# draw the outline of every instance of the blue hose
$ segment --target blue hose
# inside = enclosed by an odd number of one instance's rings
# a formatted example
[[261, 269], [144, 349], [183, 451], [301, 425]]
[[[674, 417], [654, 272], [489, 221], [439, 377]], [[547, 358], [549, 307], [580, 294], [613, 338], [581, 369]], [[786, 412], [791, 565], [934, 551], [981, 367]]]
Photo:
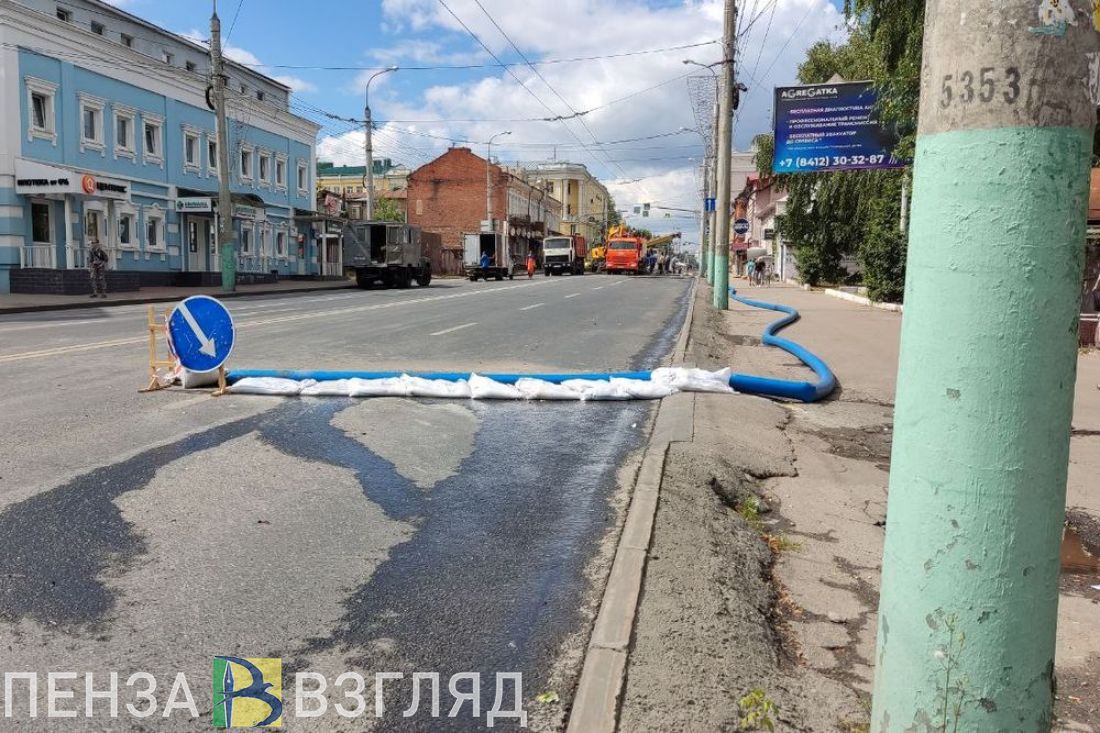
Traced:
[[[835, 377], [825, 362], [798, 344], [774, 335], [779, 331], [799, 319], [798, 311], [788, 306], [747, 299], [737, 295], [735, 289], [731, 287], [730, 294], [736, 300], [749, 306], [787, 313], [785, 317], [771, 323], [765, 330], [762, 340], [764, 344], [781, 348], [797, 358], [814, 371], [818, 378], [817, 382], [787, 380], [732, 373], [729, 380], [730, 387], [739, 392], [811, 402], [821, 400], [832, 392], [836, 385]], [[355, 378], [364, 379], [396, 378], [406, 374], [414, 377], [455, 382], [470, 378], [469, 372], [341, 371], [243, 369], [230, 371], [226, 378], [230, 384], [245, 378], [280, 378], [294, 380], [330, 381]], [[504, 384], [514, 384], [521, 378], [537, 379], [556, 384], [575, 379], [607, 381], [612, 378], [647, 380], [652, 376], [650, 371], [558, 374], [509, 374], [487, 373], [480, 375]]]

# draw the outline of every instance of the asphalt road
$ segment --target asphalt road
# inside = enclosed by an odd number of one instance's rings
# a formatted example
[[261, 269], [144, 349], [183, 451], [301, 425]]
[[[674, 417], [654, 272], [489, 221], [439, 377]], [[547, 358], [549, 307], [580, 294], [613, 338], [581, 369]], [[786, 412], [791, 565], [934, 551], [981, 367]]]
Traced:
[[[292, 399], [234, 396], [216, 399], [183, 390], [138, 395], [146, 379], [145, 308], [123, 307], [0, 317], [0, 539], [0, 671], [39, 671], [40, 729], [107, 730], [192, 730], [186, 713], [160, 718], [175, 673], [185, 671], [204, 725], [209, 725], [212, 656], [282, 657], [288, 710], [292, 710], [292, 672], [315, 670], [332, 682], [346, 669], [365, 675], [370, 714], [354, 721], [329, 713], [315, 722], [287, 719], [297, 730], [482, 730], [495, 693], [494, 672], [521, 672], [525, 702], [561, 681], [562, 653], [584, 628], [590, 565], [616, 516], [611, 503], [625, 456], [640, 445], [652, 404], [482, 403], [417, 400]], [[653, 367], [669, 352], [686, 310], [689, 280], [585, 276], [483, 283], [439, 281], [427, 290], [342, 292], [232, 301], [239, 333], [231, 366], [254, 368], [512, 370], [590, 371]], [[156, 717], [83, 718], [83, 677], [75, 689], [78, 720], [45, 722], [47, 670], [120, 672], [120, 705], [137, 701], [124, 682], [134, 670], [153, 673], [159, 685]], [[445, 690], [452, 673], [481, 672], [482, 716], [434, 719], [424, 699], [417, 715], [404, 719], [412, 672], [440, 673], [444, 716], [453, 700]], [[407, 680], [386, 689], [387, 716], [373, 719], [373, 674], [403, 671]], [[14, 708], [14, 718], [26, 717], [25, 692]], [[329, 703], [350, 702], [332, 690]]]

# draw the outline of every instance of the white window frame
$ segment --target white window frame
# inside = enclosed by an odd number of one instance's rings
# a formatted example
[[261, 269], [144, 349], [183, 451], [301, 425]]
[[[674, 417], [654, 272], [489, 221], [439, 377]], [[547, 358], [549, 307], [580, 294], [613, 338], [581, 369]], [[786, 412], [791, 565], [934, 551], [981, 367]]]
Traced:
[[241, 228], [241, 234], [240, 239], [241, 249], [240, 254], [244, 256], [250, 256], [254, 253], [252, 245], [255, 238], [255, 226], [252, 222], [242, 221]]
[[275, 159], [274, 184], [276, 191], [286, 191], [288, 186], [287, 183], [288, 161], [286, 155], [276, 154]]
[[[274, 238], [274, 253], [277, 259], [286, 260], [289, 258], [289, 236], [286, 228], [280, 226], [275, 229]], [[280, 251], [280, 238], [282, 238], [282, 251]]]
[[[120, 249], [133, 250], [139, 249], [142, 239], [137, 228], [138, 222], [137, 209], [131, 205], [125, 204], [116, 204], [116, 239]], [[124, 219], [130, 219], [130, 243], [122, 242], [121, 231], [121, 224]]]
[[[184, 171], [197, 174], [201, 173], [203, 153], [201, 148], [202, 144], [202, 134], [199, 129], [184, 125], [182, 131], [182, 155]], [[195, 159], [190, 162], [187, 159], [187, 148], [188, 140], [194, 140]]]
[[[136, 136], [137, 130], [135, 109], [112, 102], [113, 117], [114, 158], [126, 157], [132, 160], [136, 160]], [[118, 127], [120, 120], [127, 120], [129, 124], [129, 145], [120, 145], [118, 138]]]
[[[216, 177], [218, 174], [218, 162], [217, 149], [218, 141], [215, 133], [207, 132], [206, 138], [205, 153], [207, 157], [207, 170], [208, 176]], [[211, 144], [215, 148], [213, 157], [211, 155]]]
[[[30, 206], [31, 232], [31, 246], [43, 246], [55, 244], [57, 223], [52, 201], [42, 198], [32, 198], [29, 202]], [[49, 241], [39, 241], [34, 238], [34, 227], [33, 206], [46, 206], [48, 214]]]
[[[80, 151], [93, 150], [101, 153], [105, 152], [104, 133], [104, 112], [106, 105], [104, 100], [81, 92], [78, 96], [79, 101]], [[93, 112], [96, 116], [96, 121], [93, 138], [86, 137], [85, 120], [86, 112]]]
[[308, 192], [308, 178], [307, 167], [305, 163], [300, 160], [297, 164], [297, 190], [300, 195], [306, 195]]
[[[157, 165], [164, 168], [164, 118], [157, 115], [142, 112], [142, 121], [143, 160], [147, 164]], [[151, 152], [148, 148], [147, 142], [146, 131], [147, 126], [155, 127], [156, 133], [156, 150]]]
[[[157, 205], [144, 207], [144, 217], [142, 233], [142, 240], [145, 251], [150, 252], [162, 253], [166, 251], [167, 247], [165, 239], [165, 210]], [[156, 234], [157, 244], [150, 244], [148, 234], [150, 223], [156, 227]]]
[[256, 152], [256, 171], [257, 179], [260, 185], [266, 187], [270, 186], [272, 178], [272, 159], [270, 151], [259, 149]]
[[[253, 182], [256, 171], [256, 160], [255, 162], [256, 153], [255, 148], [250, 145], [241, 145], [239, 153], [237, 157], [238, 169], [238, 173], [239, 177], [242, 182]], [[248, 154], [248, 172], [245, 171], [245, 155]]]
[[[53, 145], [57, 146], [56, 113], [56, 96], [58, 85], [51, 82], [33, 77], [27, 76], [24, 79], [26, 90], [27, 112], [27, 142], [37, 139], [49, 140]], [[35, 125], [33, 98], [35, 94], [45, 97], [45, 113], [44, 126], [40, 128]]]

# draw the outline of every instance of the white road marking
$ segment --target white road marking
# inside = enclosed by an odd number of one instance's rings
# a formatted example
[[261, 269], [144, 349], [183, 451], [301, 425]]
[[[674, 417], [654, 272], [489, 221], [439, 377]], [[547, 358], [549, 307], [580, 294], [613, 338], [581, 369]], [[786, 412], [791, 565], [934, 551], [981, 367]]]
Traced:
[[468, 328], [477, 325], [477, 321], [457, 326], [429, 334], [431, 336], [439, 336], [444, 335]]
[[546, 305], [543, 303], [539, 303], [531, 305], [518, 309], [521, 311], [526, 311], [534, 309]]
[[603, 289], [606, 286], [598, 286], [591, 289], [594, 290], [594, 291]]
[[569, 299], [577, 297], [581, 294], [579, 293], [574, 293], [569, 295], [565, 296], [565, 299]]
[[612, 287], [623, 284], [625, 281], [623, 280], [619, 280], [607, 286], [608, 287]]

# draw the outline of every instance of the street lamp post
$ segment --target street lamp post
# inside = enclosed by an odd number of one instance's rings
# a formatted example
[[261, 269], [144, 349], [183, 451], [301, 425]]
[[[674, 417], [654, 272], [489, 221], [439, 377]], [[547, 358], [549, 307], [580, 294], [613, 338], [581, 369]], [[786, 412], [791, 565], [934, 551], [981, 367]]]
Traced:
[[380, 75], [397, 71], [399, 66], [390, 66], [372, 75], [367, 81], [365, 88], [365, 143], [366, 165], [364, 176], [367, 194], [366, 205], [366, 217], [368, 221], [373, 220], [374, 204], [373, 161], [372, 136], [372, 119], [369, 101], [369, 91], [371, 82]]
[[710, 283], [713, 284], [713, 261], [717, 247], [717, 243], [715, 238], [717, 203], [717, 138], [719, 123], [719, 107], [717, 101], [717, 94], [719, 87], [719, 77], [712, 65], [705, 64], [689, 59], [684, 59], [682, 64], [697, 66], [710, 72], [715, 81], [716, 97], [714, 107], [714, 116], [711, 142], [708, 164], [709, 174], [706, 183], [710, 196], [716, 199], [715, 211], [706, 214], [707, 218], [708, 239], [702, 243], [702, 253], [701, 274], [705, 275]]
[[492, 191], [491, 162], [491, 148], [493, 141], [498, 137], [510, 135], [512, 131], [504, 131], [495, 134], [490, 137], [487, 143], [486, 170], [486, 219], [491, 233], [496, 231], [493, 221]]

